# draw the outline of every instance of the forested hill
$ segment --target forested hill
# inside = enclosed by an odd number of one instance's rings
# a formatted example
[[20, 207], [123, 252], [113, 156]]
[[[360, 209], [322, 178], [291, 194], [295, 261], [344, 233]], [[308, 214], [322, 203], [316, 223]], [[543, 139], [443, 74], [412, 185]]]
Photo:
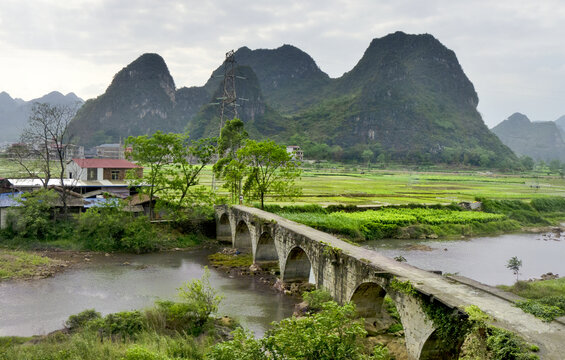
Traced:
[[556, 159], [561, 161], [565, 161], [565, 142], [563, 137], [563, 133], [558, 126], [558, 121], [531, 122], [528, 117], [520, 113], [515, 113], [503, 121], [493, 128], [492, 132], [498, 136], [502, 142], [512, 149], [516, 154], [528, 156], [535, 160], [542, 160], [548, 162]]
[[[462, 70], [454, 53], [430, 35], [411, 35], [399, 32], [372, 41], [355, 68], [334, 80], [323, 72], [309, 55], [294, 46], [285, 45], [273, 50], [241, 48], [235, 52], [239, 76], [236, 82], [238, 97], [248, 99], [239, 103], [239, 114], [253, 138], [270, 137], [280, 141], [302, 146], [307, 157], [376, 161], [386, 158], [410, 162], [440, 162], [498, 166], [516, 161], [515, 155], [488, 130], [476, 109], [478, 98], [473, 86]], [[182, 131], [189, 128], [194, 138], [218, 134], [218, 105], [211, 105], [221, 92], [223, 67], [219, 65], [204, 87], [181, 88], [177, 90], [162, 58], [155, 54], [145, 54], [117, 74], [105, 94], [87, 102], [73, 123], [82, 142], [88, 145], [116, 140], [120, 137], [150, 133], [158, 129], [165, 131]]]

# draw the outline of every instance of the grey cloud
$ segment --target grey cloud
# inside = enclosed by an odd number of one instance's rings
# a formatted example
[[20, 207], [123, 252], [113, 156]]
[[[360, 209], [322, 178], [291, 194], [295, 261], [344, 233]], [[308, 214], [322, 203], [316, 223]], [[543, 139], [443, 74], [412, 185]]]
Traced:
[[[565, 50], [561, 45], [564, 33], [565, 7], [559, 0], [542, 0], [534, 2], [505, 0], [495, 2], [488, 0], [462, 1], [438, 0], [419, 1], [407, 0], [386, 1], [378, 0], [347, 1], [343, 0], [309, 1], [227, 1], [136, 0], [28, 1], [4, 0], [0, 9], [0, 48], [15, 48], [56, 53], [82, 61], [90, 62], [93, 70], [100, 65], [118, 70], [145, 51], [157, 52], [164, 56], [178, 86], [202, 84], [221, 61], [226, 50], [246, 45], [251, 48], [275, 48], [286, 43], [295, 45], [311, 55], [323, 71], [334, 77], [350, 70], [360, 58], [372, 39], [399, 30], [411, 33], [430, 33], [456, 52], [461, 64], [478, 91], [480, 99], [479, 108], [491, 127], [516, 110], [517, 103], [531, 111], [530, 118], [548, 119], [554, 114], [565, 113], [565, 108], [558, 99], [564, 91], [561, 79], [564, 74]], [[81, 84], [80, 88], [88, 92], [94, 91], [94, 84]], [[37, 59], [37, 66], [42, 66], [43, 59]], [[100, 81], [110, 83], [111, 76]]]

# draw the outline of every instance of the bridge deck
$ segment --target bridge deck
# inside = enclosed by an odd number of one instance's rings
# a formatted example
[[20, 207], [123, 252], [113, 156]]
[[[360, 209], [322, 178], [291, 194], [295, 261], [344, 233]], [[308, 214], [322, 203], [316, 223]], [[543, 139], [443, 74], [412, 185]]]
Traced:
[[273, 219], [281, 226], [316, 241], [322, 241], [334, 247], [340, 248], [348, 255], [361, 261], [367, 260], [378, 269], [386, 271], [400, 278], [404, 278], [410, 281], [415, 288], [423, 293], [431, 295], [447, 305], [462, 310], [471, 305], [475, 305], [496, 320], [492, 324], [520, 334], [528, 341], [538, 344], [542, 350], [541, 355], [543, 359], [565, 359], [565, 325], [556, 322], [546, 323], [514, 306], [512, 302], [501, 298], [490, 293], [415, 267], [384, 256], [377, 252], [349, 244], [331, 235], [258, 209], [242, 206], [233, 206], [241, 211], [247, 212], [268, 221]]

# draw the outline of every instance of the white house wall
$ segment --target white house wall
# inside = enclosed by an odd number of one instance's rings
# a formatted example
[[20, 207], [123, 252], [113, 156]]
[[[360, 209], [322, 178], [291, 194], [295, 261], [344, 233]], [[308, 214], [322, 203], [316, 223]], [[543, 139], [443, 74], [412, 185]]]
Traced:
[[85, 182], [87, 179], [87, 173], [86, 169], [83, 169], [77, 164], [73, 161], [71, 161], [71, 162], [67, 164], [66, 171], [66, 177], [70, 179], [70, 173], [72, 173], [72, 179], [84, 180]]

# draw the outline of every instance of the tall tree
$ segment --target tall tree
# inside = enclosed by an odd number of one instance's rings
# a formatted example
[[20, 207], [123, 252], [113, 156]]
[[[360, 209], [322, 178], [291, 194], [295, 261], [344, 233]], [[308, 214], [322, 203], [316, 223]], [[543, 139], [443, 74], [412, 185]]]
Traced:
[[244, 130], [244, 123], [239, 119], [235, 118], [231, 120], [228, 120], [222, 129], [218, 141], [218, 149], [219, 159], [214, 166], [213, 169], [215, 176], [224, 180], [223, 187], [230, 191], [232, 203], [236, 203], [241, 195], [242, 189], [242, 183], [245, 165], [237, 159], [237, 152], [244, 144], [248, 137], [248, 133]]
[[[135, 175], [131, 176], [136, 184], [144, 183], [150, 186], [142, 188], [148, 194], [151, 206], [150, 217], [154, 217], [154, 204], [157, 193], [165, 201], [177, 209], [191, 204], [191, 192], [199, 182], [199, 175], [203, 168], [210, 162], [215, 151], [214, 139], [202, 139], [191, 145], [188, 133], [181, 134], [157, 132], [150, 136], [144, 135], [136, 137], [129, 136], [126, 140], [126, 146], [131, 146], [132, 151], [128, 153], [128, 157], [144, 167], [145, 171], [142, 179], [136, 179]], [[198, 164], [191, 164], [192, 160]]]
[[172, 164], [175, 170], [169, 178], [170, 190], [167, 197], [168, 203], [178, 208], [190, 206], [196, 202], [207, 201], [207, 196], [201, 191], [196, 191], [195, 188], [199, 183], [199, 175], [206, 165], [210, 163], [216, 151], [215, 138], [204, 138], [190, 144], [190, 146], [185, 145], [184, 149], [172, 150]]
[[69, 191], [64, 183], [65, 173], [65, 153], [70, 145], [71, 137], [68, 130], [70, 123], [76, 112], [76, 107], [57, 105], [52, 105], [45, 103], [34, 103], [27, 125], [22, 132], [19, 145], [13, 147], [11, 157], [29, 176], [40, 180], [44, 188], [49, 187], [49, 179], [58, 178], [61, 186], [59, 196], [63, 206], [63, 213], [67, 216], [67, 202]]
[[259, 141], [249, 140], [244, 147], [240, 148], [237, 153], [238, 159], [245, 164], [247, 176], [243, 187], [244, 193], [252, 199], [259, 199], [261, 202], [261, 209], [264, 209], [264, 201], [265, 195], [270, 194], [279, 199], [292, 198], [301, 194], [301, 189], [296, 185], [295, 180], [300, 176], [301, 172], [298, 162], [294, 161], [291, 154], [286, 151], [285, 147], [278, 145], [271, 140]]

